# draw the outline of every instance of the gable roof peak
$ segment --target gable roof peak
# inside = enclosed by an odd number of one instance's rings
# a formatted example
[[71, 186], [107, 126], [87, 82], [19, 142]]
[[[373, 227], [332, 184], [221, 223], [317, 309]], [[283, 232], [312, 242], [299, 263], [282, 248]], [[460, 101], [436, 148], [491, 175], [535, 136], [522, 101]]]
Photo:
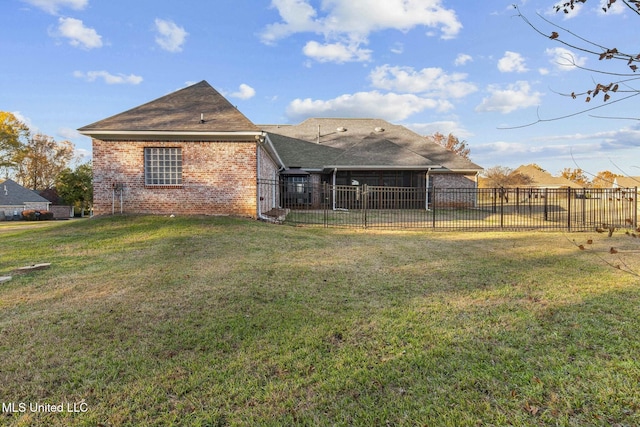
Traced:
[[240, 132], [258, 132], [258, 128], [222, 95], [205, 80], [195, 84], [168, 94], [139, 106], [94, 123], [80, 128], [80, 132], [87, 135], [98, 134], [102, 132]]

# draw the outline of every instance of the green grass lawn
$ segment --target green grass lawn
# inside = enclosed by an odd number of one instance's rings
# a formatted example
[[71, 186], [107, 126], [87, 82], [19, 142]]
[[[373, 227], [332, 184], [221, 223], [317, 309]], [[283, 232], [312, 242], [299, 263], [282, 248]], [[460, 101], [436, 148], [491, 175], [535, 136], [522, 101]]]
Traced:
[[[37, 228], [0, 225], [0, 276], [24, 265], [49, 262], [52, 268], [18, 276], [0, 286], [0, 426], [222, 426], [227, 425], [304, 426], [627, 426], [640, 425], [640, 278], [623, 270], [640, 271], [637, 240], [623, 234], [498, 233], [350, 230], [278, 226], [234, 218], [179, 218], [132, 216], [38, 224]], [[65, 412], [51, 412], [63, 403]], [[34, 412], [30, 405], [44, 405]]]

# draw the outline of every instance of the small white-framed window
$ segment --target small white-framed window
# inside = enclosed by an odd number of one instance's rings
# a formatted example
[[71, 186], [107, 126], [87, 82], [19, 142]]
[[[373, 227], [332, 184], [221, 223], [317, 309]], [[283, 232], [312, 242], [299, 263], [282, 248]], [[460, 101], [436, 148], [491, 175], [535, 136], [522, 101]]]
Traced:
[[307, 190], [306, 188], [308, 184], [308, 176], [288, 176], [287, 179], [288, 188], [288, 192], [293, 193], [297, 193], [304, 194]]
[[144, 153], [145, 185], [152, 186], [156, 185], [163, 186], [177, 186], [182, 185], [182, 152], [180, 147], [145, 147]]

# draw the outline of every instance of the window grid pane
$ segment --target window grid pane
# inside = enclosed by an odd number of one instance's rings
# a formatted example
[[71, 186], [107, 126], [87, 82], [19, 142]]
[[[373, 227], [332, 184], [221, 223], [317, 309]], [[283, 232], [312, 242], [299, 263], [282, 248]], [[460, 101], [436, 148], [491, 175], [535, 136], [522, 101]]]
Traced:
[[145, 185], [182, 185], [182, 157], [181, 148], [145, 148]]

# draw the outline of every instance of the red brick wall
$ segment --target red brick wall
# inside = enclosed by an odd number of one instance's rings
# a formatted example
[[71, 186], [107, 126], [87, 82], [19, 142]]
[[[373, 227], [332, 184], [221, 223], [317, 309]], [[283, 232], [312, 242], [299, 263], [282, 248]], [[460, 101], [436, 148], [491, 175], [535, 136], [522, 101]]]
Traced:
[[[222, 141], [206, 142], [181, 141], [173, 142], [141, 141], [108, 141], [93, 139], [94, 202], [94, 215], [112, 214], [113, 188], [115, 184], [124, 184], [122, 192], [122, 212], [127, 213], [172, 214], [181, 215], [238, 215], [255, 217], [257, 204], [256, 183], [256, 141], [226, 142]], [[181, 147], [183, 163], [183, 185], [171, 188], [161, 188], [145, 186], [144, 179], [144, 147]], [[120, 213], [120, 195], [116, 191], [115, 204], [115, 212]]]
[[476, 188], [475, 175], [467, 175], [447, 173], [442, 174], [432, 173], [429, 178], [436, 189], [436, 194], [432, 196], [432, 200], [435, 205], [440, 208], [453, 208], [472, 207], [476, 205], [476, 197], [475, 192], [453, 191], [449, 192], [441, 190], [452, 189], [472, 189]]

